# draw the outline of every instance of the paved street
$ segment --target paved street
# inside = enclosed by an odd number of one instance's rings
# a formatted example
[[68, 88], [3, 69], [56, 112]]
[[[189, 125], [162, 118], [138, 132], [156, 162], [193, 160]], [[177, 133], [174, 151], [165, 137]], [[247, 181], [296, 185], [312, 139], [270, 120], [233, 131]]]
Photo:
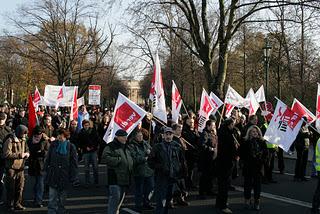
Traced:
[[[293, 182], [293, 172], [295, 160], [293, 159], [286, 158], [285, 163], [286, 169], [283, 175], [276, 172], [274, 178], [279, 182], [276, 184], [263, 185], [262, 189], [263, 193], [261, 209], [259, 213], [270, 214], [284, 214], [288, 213], [293, 214], [300, 214], [309, 213], [309, 208], [311, 205], [312, 195], [316, 185], [316, 179], [312, 179], [307, 182]], [[106, 171], [104, 166], [100, 166], [100, 171], [102, 184], [98, 187], [92, 186], [88, 188], [81, 187], [74, 189], [70, 189], [68, 198], [67, 207], [70, 213], [106, 213], [107, 200], [105, 184], [104, 180]], [[170, 211], [170, 213], [185, 214], [192, 214], [197, 213], [205, 214], [220, 213], [214, 208], [215, 198], [213, 197], [206, 200], [198, 200], [196, 196], [197, 192], [193, 191], [188, 199], [190, 206], [177, 208]], [[230, 206], [234, 213], [256, 213], [256, 211], [249, 210], [245, 210], [243, 204], [242, 181], [242, 176], [233, 181], [233, 185], [236, 186], [237, 191], [230, 192], [229, 202]], [[34, 214], [46, 213], [46, 207], [40, 208], [32, 208], [31, 180], [27, 177], [25, 193], [25, 204], [28, 209], [23, 212], [28, 213], [36, 213]], [[121, 213], [135, 213], [131, 210], [133, 207], [133, 197], [130, 193], [126, 198]], [[83, 183], [84, 177], [83, 166], [80, 166], [80, 178]], [[1, 206], [0, 213], [6, 213], [5, 209]], [[308, 170], [308, 174], [310, 175], [310, 170]], [[309, 165], [308, 169], [310, 169], [310, 161]], [[46, 199], [45, 204], [46, 206], [47, 201]]]

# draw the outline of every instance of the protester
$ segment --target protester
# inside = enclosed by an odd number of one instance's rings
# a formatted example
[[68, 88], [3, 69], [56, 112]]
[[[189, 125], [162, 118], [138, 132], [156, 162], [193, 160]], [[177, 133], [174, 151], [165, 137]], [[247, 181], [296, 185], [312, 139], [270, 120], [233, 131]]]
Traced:
[[133, 172], [135, 184], [135, 207], [136, 211], [141, 212], [144, 210], [149, 210], [154, 208], [151, 206], [150, 197], [154, 187], [154, 176], [153, 178], [154, 172], [149, 166], [147, 162], [148, 156], [151, 151], [151, 147], [149, 143], [143, 139], [143, 133], [139, 130], [134, 132], [133, 139], [128, 146], [130, 150], [134, 163], [133, 168]]
[[83, 120], [82, 123], [82, 128], [79, 133], [79, 145], [82, 151], [82, 154], [85, 166], [85, 186], [88, 187], [90, 183], [90, 163], [92, 166], [94, 180], [94, 184], [97, 186], [99, 182], [98, 165], [98, 157], [97, 153], [98, 149], [99, 139], [98, 135], [95, 129], [90, 127], [90, 122], [87, 120]]
[[27, 127], [28, 127], [28, 118], [26, 117], [26, 113], [24, 108], [20, 108], [18, 112], [18, 114], [16, 114], [14, 119], [13, 122], [13, 127], [12, 127], [14, 131], [19, 125], [23, 125]]
[[128, 190], [131, 183], [131, 177], [133, 169], [133, 160], [130, 152], [127, 145], [127, 131], [120, 129], [116, 131], [114, 140], [112, 142], [108, 143], [103, 152], [102, 161], [107, 164], [107, 183], [109, 191], [108, 214], [118, 214], [126, 193]]
[[28, 128], [23, 125], [18, 125], [16, 129], [14, 134], [8, 135], [4, 143], [3, 150], [3, 154], [5, 161], [6, 175], [5, 179], [6, 187], [6, 200], [7, 200], [6, 204], [8, 209], [12, 211], [15, 210], [24, 210], [26, 209], [22, 204], [24, 185], [24, 172], [25, 160], [30, 156], [26, 140], [28, 132]]
[[88, 113], [85, 105], [81, 105], [83, 106], [80, 106], [78, 114], [78, 125], [77, 129], [78, 133], [83, 127], [82, 126], [82, 121], [84, 120], [88, 120], [89, 122], [90, 117], [89, 113]]
[[295, 169], [294, 181], [305, 181], [309, 180], [305, 177], [306, 173], [306, 168], [308, 160], [308, 152], [310, 144], [311, 132], [309, 131], [308, 124], [305, 122], [307, 118], [304, 118], [305, 121], [304, 121], [298, 134], [294, 143], [297, 154]]
[[319, 138], [316, 145], [315, 151], [316, 165], [315, 165], [317, 173], [318, 178], [317, 185], [316, 189], [313, 196], [312, 204], [311, 213], [317, 214], [319, 213], [320, 201], [320, 138]]
[[222, 213], [232, 213], [231, 209], [227, 207], [228, 194], [229, 186], [230, 186], [233, 167], [234, 161], [237, 155], [237, 151], [239, 144], [236, 139], [234, 135], [234, 131], [235, 121], [231, 118], [226, 119], [218, 131], [218, 140], [219, 138], [218, 144], [217, 163], [218, 185], [218, 192], [216, 200], [216, 208], [220, 209]]
[[40, 126], [36, 126], [33, 130], [32, 136], [28, 139], [28, 144], [29, 150], [30, 152], [28, 173], [34, 183], [33, 187], [34, 201], [34, 205], [37, 207], [43, 207], [43, 203], [44, 183], [44, 161], [47, 153], [49, 149], [49, 145], [48, 141], [44, 139], [43, 134], [43, 130]]
[[2, 155], [3, 151], [4, 141], [6, 136], [12, 132], [11, 128], [8, 126], [6, 126], [6, 122], [7, 116], [4, 112], [0, 112], [0, 205], [4, 204], [4, 202], [2, 200], [4, 188], [4, 184], [5, 166], [5, 161]]
[[48, 210], [48, 214], [62, 213], [66, 213], [65, 204], [67, 194], [67, 190], [70, 185], [76, 180], [77, 176], [77, 155], [75, 146], [67, 140], [70, 134], [67, 129], [61, 128], [57, 130], [57, 139], [51, 143], [45, 162], [45, 166], [44, 166], [46, 174], [45, 178], [45, 182], [49, 187], [49, 195]]
[[186, 141], [190, 143], [190, 144], [191, 145], [187, 144], [187, 150], [185, 151], [185, 155], [187, 166], [188, 176], [187, 174], [186, 185], [187, 189], [190, 190], [196, 187], [195, 184], [196, 186], [194, 179], [196, 173], [194, 173], [195, 168], [196, 168], [199, 157], [199, 146], [200, 148], [199, 141], [199, 134], [197, 130], [195, 128], [195, 122], [193, 118], [192, 117], [188, 117], [185, 121], [184, 126], [183, 124], [182, 136]]
[[251, 190], [254, 190], [254, 210], [260, 210], [260, 204], [261, 182], [262, 173], [264, 163], [266, 160], [268, 151], [267, 148], [266, 143], [262, 136], [261, 130], [256, 125], [252, 125], [252, 126], [248, 128], [246, 135], [244, 138], [245, 141], [241, 144], [240, 151], [240, 157], [242, 161], [243, 165], [244, 187], [244, 192], [245, 204], [246, 208], [249, 208], [251, 204]]
[[184, 176], [186, 171], [185, 160], [182, 148], [177, 142], [173, 141], [173, 132], [172, 128], [168, 127], [164, 129], [163, 136], [163, 140], [153, 146], [149, 157], [148, 162], [151, 168], [155, 170], [155, 195], [156, 205], [155, 214], [167, 214], [170, 203], [172, 199], [172, 193], [173, 185], [180, 179]]
[[213, 179], [215, 175], [216, 171], [216, 162], [218, 142], [218, 138], [217, 134], [215, 121], [211, 120], [208, 120], [204, 129], [200, 136], [200, 146], [201, 144], [198, 168], [200, 173], [199, 190], [199, 197], [204, 200], [207, 196], [216, 195], [213, 190]]

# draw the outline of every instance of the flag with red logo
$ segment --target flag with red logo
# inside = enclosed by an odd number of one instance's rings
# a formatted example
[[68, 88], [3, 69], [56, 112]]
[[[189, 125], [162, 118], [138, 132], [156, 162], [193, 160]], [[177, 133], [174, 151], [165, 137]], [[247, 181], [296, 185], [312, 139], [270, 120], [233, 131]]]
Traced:
[[180, 94], [176, 86], [174, 81], [172, 79], [172, 112], [171, 110], [172, 116], [172, 121], [176, 123], [178, 123], [179, 115], [182, 104], [182, 99]]
[[55, 108], [58, 109], [60, 100], [62, 100], [64, 97], [66, 93], [65, 85], [64, 82], [60, 89], [58, 95], [56, 99], [57, 100]]
[[32, 132], [35, 127], [37, 124], [37, 117], [33, 101], [31, 94], [29, 95], [28, 104], [28, 136], [30, 137], [32, 136]]
[[285, 151], [288, 152], [291, 145], [294, 141], [302, 125], [303, 120], [301, 120], [301, 116], [296, 112], [292, 110], [285, 104], [282, 101], [278, 100], [275, 111], [264, 136], [265, 140], [273, 144], [276, 144]]
[[316, 110], [316, 124], [315, 124], [318, 131], [320, 131], [320, 84], [318, 83], [317, 97]]
[[249, 90], [245, 99], [246, 100], [245, 104], [246, 102], [246, 108], [249, 109], [249, 116], [251, 115], [255, 115], [256, 111], [258, 110], [260, 106], [258, 101], [257, 100], [254, 92], [252, 88], [249, 89], [251, 90]]
[[214, 105], [212, 104], [211, 99], [205, 89], [203, 89], [201, 99], [199, 114], [198, 125], [198, 131], [201, 132], [202, 132], [205, 127], [205, 124], [207, 120], [208, 120], [211, 113], [214, 109]]
[[79, 119], [78, 118], [78, 108], [77, 93], [78, 87], [74, 87], [74, 91], [73, 96], [71, 110], [70, 117], [70, 121], [75, 120]]
[[165, 97], [163, 85], [162, 76], [159, 58], [158, 54], [157, 52], [154, 66], [154, 70], [149, 97], [152, 102], [152, 111], [151, 113], [156, 117], [161, 120], [165, 123], [167, 123], [167, 117], [165, 101]]
[[233, 105], [229, 104], [225, 104], [225, 117], [228, 118], [231, 116], [232, 110], [236, 107]]
[[300, 117], [304, 117], [304, 115], [307, 119], [308, 123], [311, 123], [315, 121], [316, 120], [316, 116], [310, 111], [300, 102], [295, 98], [294, 100], [291, 108], [292, 110], [293, 111], [299, 114]]
[[34, 94], [33, 103], [36, 110], [38, 109], [38, 106], [41, 100], [41, 96], [39, 91], [37, 87], [36, 88]]
[[125, 96], [119, 92], [119, 93], [115, 107], [113, 116], [106, 132], [103, 138], [103, 140], [107, 143], [111, 142], [114, 138], [115, 134], [117, 130], [121, 129], [125, 130], [128, 134], [129, 135], [144, 117], [144, 116], [148, 113], [130, 100]]
[[215, 115], [219, 108], [223, 105], [223, 101], [221, 101], [219, 97], [218, 97], [212, 92], [210, 92], [210, 98], [213, 105], [213, 110], [211, 114], [214, 115]]
[[234, 89], [229, 85], [227, 91], [226, 96], [225, 94], [225, 99], [224, 103], [226, 104], [230, 104], [234, 106], [241, 107], [243, 107], [245, 104], [245, 99]]

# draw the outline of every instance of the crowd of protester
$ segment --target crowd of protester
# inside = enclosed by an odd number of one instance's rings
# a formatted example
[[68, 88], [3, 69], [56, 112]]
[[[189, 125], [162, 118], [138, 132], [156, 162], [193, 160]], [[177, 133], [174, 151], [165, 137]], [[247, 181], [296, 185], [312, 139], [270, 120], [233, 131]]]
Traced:
[[[114, 140], [106, 145], [103, 139], [113, 113], [110, 109], [101, 110], [98, 106], [87, 110], [85, 105], [80, 107], [78, 119], [69, 121], [68, 109], [60, 109], [40, 107], [37, 112], [39, 124], [33, 129], [32, 133], [28, 133], [28, 120], [24, 108], [10, 108], [6, 106], [0, 106], [0, 151], [1, 155], [0, 164], [0, 200], [10, 211], [27, 209], [23, 206], [23, 192], [25, 181], [24, 174], [26, 169], [33, 182], [34, 207], [43, 207], [44, 192], [48, 189], [48, 213], [64, 213], [68, 187], [82, 185], [90, 189], [92, 184], [99, 186], [99, 164], [107, 164], [108, 214], [118, 213], [126, 194], [133, 189], [134, 193], [135, 211], [152, 210], [158, 214], [166, 213], [177, 206], [188, 206], [188, 196], [190, 191], [198, 191], [198, 199], [202, 200], [208, 197], [216, 197], [215, 207], [223, 213], [233, 213], [228, 206], [228, 192], [236, 189], [231, 184], [233, 179], [243, 175], [244, 199], [244, 206], [248, 209], [260, 210], [260, 204], [261, 184], [270, 184], [278, 182], [272, 178], [274, 167], [274, 160], [277, 155], [279, 172], [284, 173], [285, 168], [283, 156], [283, 150], [276, 145], [265, 141], [263, 135], [268, 126], [268, 122], [260, 114], [248, 116], [246, 110], [234, 109], [229, 118], [217, 118], [211, 115], [202, 132], [198, 132], [197, 121], [197, 116], [192, 110], [180, 117], [178, 123], [171, 122], [168, 110], [168, 124], [163, 124], [156, 120], [152, 120], [152, 116], [148, 114], [129, 136], [126, 131], [121, 129], [116, 132]], [[309, 128], [309, 124], [304, 123], [292, 147], [297, 152], [294, 181], [299, 182], [308, 181], [306, 174], [309, 146], [316, 148], [318, 134]], [[84, 164], [85, 175], [84, 184], [80, 183], [78, 172], [78, 164]], [[318, 213], [320, 186], [316, 192], [313, 204], [313, 211]], [[318, 169], [315, 164], [312, 176], [317, 176]], [[317, 163], [316, 152], [313, 161]], [[90, 166], [93, 173], [91, 181]], [[250, 196], [253, 189], [254, 195]]]

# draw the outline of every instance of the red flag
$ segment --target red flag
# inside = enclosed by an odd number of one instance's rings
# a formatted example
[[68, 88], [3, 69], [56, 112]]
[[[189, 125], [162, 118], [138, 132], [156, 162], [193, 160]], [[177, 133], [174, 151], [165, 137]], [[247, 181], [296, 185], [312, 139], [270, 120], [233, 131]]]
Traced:
[[73, 97], [71, 110], [70, 117], [70, 121], [75, 120], [77, 120], [78, 116], [78, 109], [77, 94], [77, 87], [74, 87], [74, 92]]
[[172, 81], [172, 121], [175, 121], [173, 122], [178, 123], [180, 108], [181, 110], [182, 100], [181, 96], [173, 80]]
[[34, 128], [37, 124], [37, 118], [33, 102], [31, 94], [29, 95], [28, 106], [28, 134], [30, 138], [32, 136], [32, 132]]
[[311, 112], [301, 103], [296, 99], [294, 99], [293, 104], [291, 108], [291, 110], [297, 113], [300, 117], [304, 117], [304, 115], [307, 119], [308, 123], [311, 123], [316, 120], [316, 116]]

